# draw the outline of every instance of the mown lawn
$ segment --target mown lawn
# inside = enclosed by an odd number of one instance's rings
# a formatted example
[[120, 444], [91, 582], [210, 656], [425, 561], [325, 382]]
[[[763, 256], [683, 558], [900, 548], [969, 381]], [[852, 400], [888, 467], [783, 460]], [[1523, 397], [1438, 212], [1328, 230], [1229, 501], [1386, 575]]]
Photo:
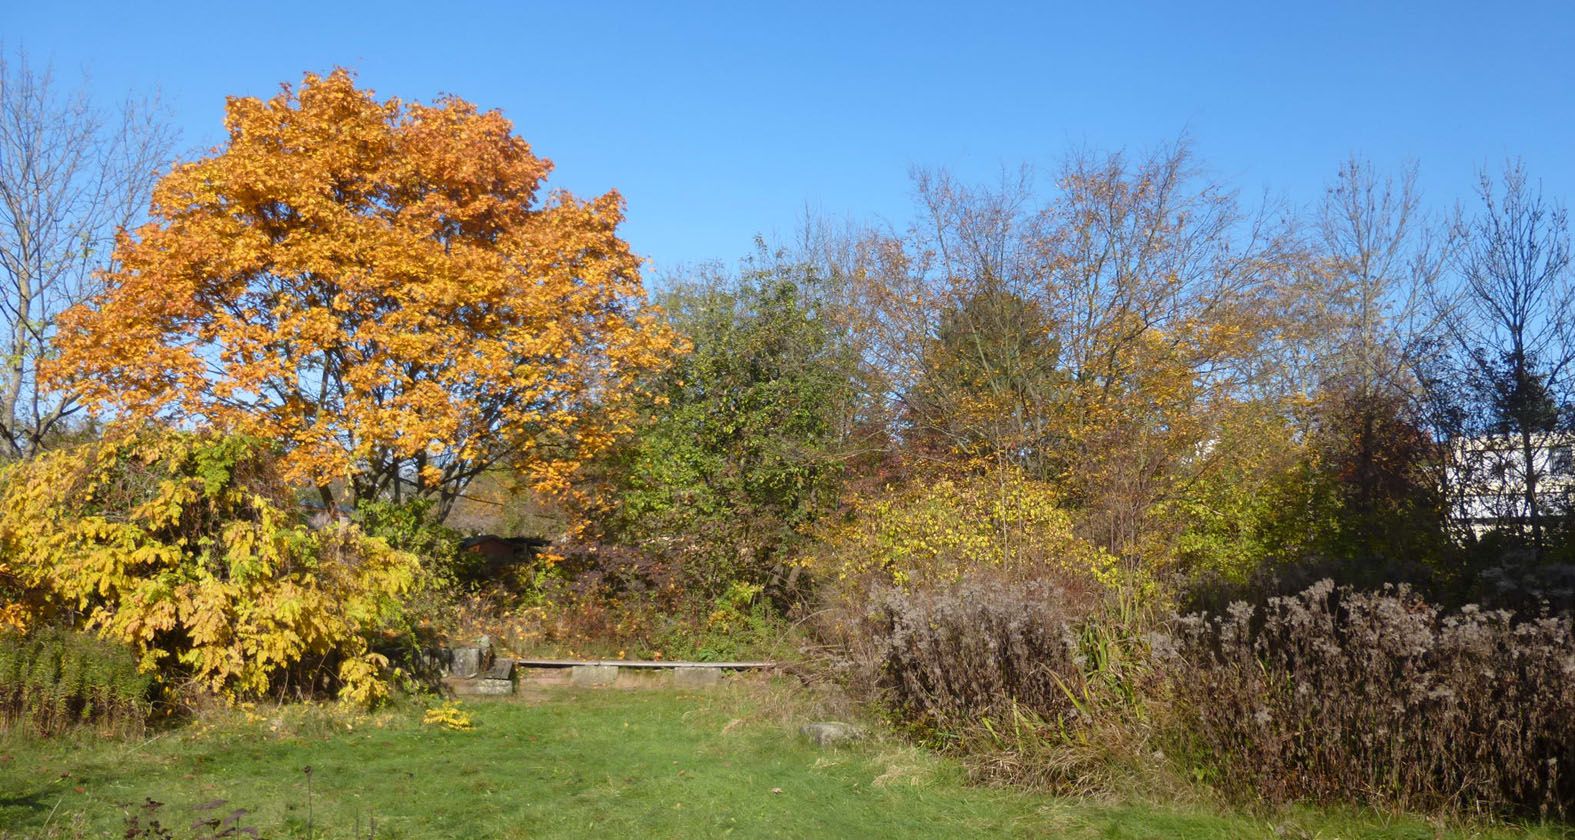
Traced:
[[[1525, 830], [1438, 828], [1418, 819], [1308, 811], [1274, 817], [1223, 814], [1201, 806], [1106, 804], [967, 785], [955, 764], [891, 739], [876, 738], [849, 748], [821, 749], [795, 734], [805, 714], [785, 686], [733, 686], [698, 695], [659, 690], [550, 690], [532, 699], [465, 702], [475, 727], [465, 732], [421, 726], [422, 706], [410, 705], [357, 720], [324, 708], [292, 707], [219, 715], [143, 740], [0, 738], [0, 837], [124, 836], [127, 814], [150, 797], [165, 804], [159, 818], [183, 838], [196, 818], [247, 808], [243, 824], [256, 827], [264, 837], [309, 837], [366, 837], [374, 818], [378, 838], [669, 838], [1061, 837], [1070, 838], [1409, 838], [1525, 836]], [[1561, 831], [1541, 826], [1531, 836], [1562, 837]], [[224, 799], [209, 811], [194, 806]]]

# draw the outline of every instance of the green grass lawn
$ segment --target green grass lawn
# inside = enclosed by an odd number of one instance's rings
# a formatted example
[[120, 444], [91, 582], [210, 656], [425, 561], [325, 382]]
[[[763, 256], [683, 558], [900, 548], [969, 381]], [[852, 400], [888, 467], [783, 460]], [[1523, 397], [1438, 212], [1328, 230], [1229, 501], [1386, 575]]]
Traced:
[[[553, 689], [526, 700], [466, 701], [475, 728], [456, 732], [420, 724], [423, 708], [413, 704], [359, 719], [317, 706], [220, 714], [144, 740], [0, 738], [0, 837], [123, 836], [127, 813], [149, 797], [164, 803], [159, 818], [182, 838], [197, 817], [246, 808], [245, 822], [270, 837], [326, 837], [366, 837], [372, 818], [379, 838], [533, 838], [537, 837], [648, 838], [768, 837], [789, 838], [934, 837], [1197, 838], [1360, 838], [1515, 837], [1526, 833], [1508, 829], [1440, 829], [1419, 819], [1307, 811], [1273, 817], [1224, 814], [1205, 807], [1099, 803], [968, 785], [955, 763], [881, 736], [848, 748], [820, 749], [795, 733], [808, 714], [788, 686], [726, 686], [710, 693]], [[1546, 826], [1530, 832], [1533, 837], [1566, 836]], [[226, 803], [208, 812], [192, 808], [215, 799]]]

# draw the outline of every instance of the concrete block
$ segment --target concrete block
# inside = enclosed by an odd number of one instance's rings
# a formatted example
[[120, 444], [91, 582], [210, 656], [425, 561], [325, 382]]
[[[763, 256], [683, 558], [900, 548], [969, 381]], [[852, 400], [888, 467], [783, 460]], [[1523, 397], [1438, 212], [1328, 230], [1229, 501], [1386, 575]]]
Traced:
[[620, 665], [615, 686], [619, 688], [638, 689], [662, 688], [668, 685], [668, 673], [656, 669], [621, 667]]
[[614, 665], [578, 665], [571, 668], [570, 680], [572, 685], [579, 687], [595, 687], [610, 686], [614, 684], [618, 676], [619, 668]]
[[708, 667], [692, 668], [674, 668], [671, 673], [674, 687], [682, 689], [702, 689], [712, 687], [719, 683], [723, 671], [719, 668], [712, 668]]
[[450, 680], [446, 683], [453, 694], [457, 696], [506, 696], [514, 694], [514, 684], [512, 680], [505, 679], [477, 678], [475, 679], [456, 679]]
[[462, 678], [473, 678], [481, 675], [493, 666], [495, 661], [494, 652], [484, 636], [481, 645], [455, 647], [448, 650], [446, 673], [450, 676]]
[[450, 648], [446, 672], [451, 676], [462, 678], [473, 678], [482, 670], [482, 651], [478, 648], [468, 647]]

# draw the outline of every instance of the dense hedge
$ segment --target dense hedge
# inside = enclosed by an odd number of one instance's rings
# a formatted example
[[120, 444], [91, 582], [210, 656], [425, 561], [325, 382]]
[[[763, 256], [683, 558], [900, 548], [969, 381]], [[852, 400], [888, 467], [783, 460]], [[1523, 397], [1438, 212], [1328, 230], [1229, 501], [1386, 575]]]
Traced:
[[130, 645], [140, 666], [167, 684], [190, 684], [233, 699], [328, 692], [364, 705], [383, 699], [391, 689], [392, 663], [372, 647], [403, 626], [403, 602], [423, 573], [419, 559], [340, 521], [315, 529], [278, 473], [273, 445], [257, 439], [146, 428], [132, 430], [9, 465], [0, 474], [0, 554], [25, 595], [7, 615], [24, 626], [67, 625]]

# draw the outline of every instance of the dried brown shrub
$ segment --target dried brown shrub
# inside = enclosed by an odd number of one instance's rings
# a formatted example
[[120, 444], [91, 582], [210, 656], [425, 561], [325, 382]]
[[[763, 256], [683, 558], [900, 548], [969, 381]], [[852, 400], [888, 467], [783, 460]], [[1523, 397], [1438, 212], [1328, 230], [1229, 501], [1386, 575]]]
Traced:
[[1074, 602], [1064, 590], [1039, 581], [1010, 587], [972, 580], [947, 588], [916, 592], [889, 591], [879, 599], [871, 621], [877, 648], [880, 683], [893, 707], [910, 723], [938, 727], [1005, 710], [1014, 704], [1046, 716], [1061, 716], [1073, 711], [1062, 684], [1079, 676], [1074, 622], [1088, 613], [1086, 605]]
[[964, 754], [975, 771], [989, 778], [1046, 786], [1064, 792], [1092, 792], [1132, 783], [1134, 764], [1147, 761], [1150, 729], [1143, 703], [1151, 676], [1142, 638], [1143, 616], [1114, 608], [1120, 603], [1102, 591], [1067, 588], [1045, 580], [1013, 580], [975, 575], [953, 586], [913, 591], [891, 590], [878, 597], [868, 619], [863, 659], [879, 696], [900, 720], [924, 736]]
[[1260, 610], [1238, 602], [1221, 617], [1186, 616], [1157, 651], [1168, 666], [1177, 723], [1225, 793], [1238, 798], [1277, 803], [1295, 801], [1355, 801], [1411, 808], [1569, 816], [1575, 802], [1575, 643], [1569, 616], [1519, 618], [1510, 613], [1469, 607], [1448, 614], [1403, 588], [1364, 594], [1323, 581], [1295, 596], [1272, 599]]

